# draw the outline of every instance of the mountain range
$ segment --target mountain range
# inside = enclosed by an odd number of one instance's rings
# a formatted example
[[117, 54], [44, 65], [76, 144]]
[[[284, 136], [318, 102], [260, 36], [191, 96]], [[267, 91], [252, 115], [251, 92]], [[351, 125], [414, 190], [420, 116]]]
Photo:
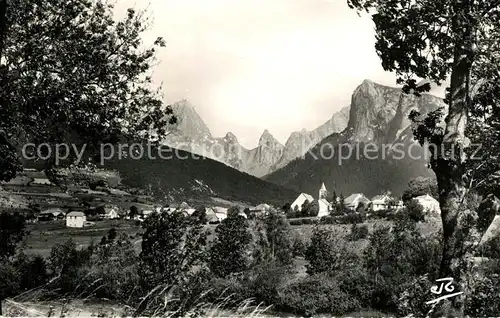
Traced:
[[303, 130], [292, 133], [284, 145], [274, 138], [268, 130], [263, 131], [256, 148], [248, 149], [239, 144], [237, 137], [229, 131], [224, 137], [217, 138], [212, 135], [209, 129], [195, 110], [194, 106], [186, 100], [182, 100], [171, 105], [178, 123], [167, 126], [168, 136], [161, 143], [174, 148], [183, 150], [216, 160], [236, 169], [257, 177], [262, 177], [284, 166], [294, 159], [303, 155], [316, 144], [326, 137], [336, 132], [340, 132], [346, 128], [349, 116], [349, 108], [347, 107], [336, 113], [322, 125], [316, 129], [311, 131]]
[[321, 141], [307, 153], [305, 157], [293, 160], [285, 166], [264, 177], [265, 180], [306, 193], [316, 193], [320, 184], [324, 181], [330, 191], [346, 195], [359, 192], [371, 196], [390, 190], [397, 197], [405, 190], [410, 179], [420, 176], [433, 176], [433, 172], [428, 167], [428, 152], [413, 139], [411, 123], [407, 117], [413, 108], [423, 114], [441, 107], [447, 108], [442, 99], [428, 94], [423, 94], [419, 97], [403, 94], [401, 89], [381, 85], [366, 79], [352, 94], [348, 124], [342, 132], [332, 134]]
[[[424, 114], [446, 105], [442, 99], [429, 94], [423, 94], [419, 97], [403, 94], [401, 89], [378, 84], [370, 80], [364, 80], [353, 92], [350, 105], [333, 114], [324, 124], [311, 131], [303, 129], [292, 133], [284, 145], [275, 139], [269, 131], [265, 130], [259, 140], [257, 147], [249, 150], [239, 144], [237, 137], [229, 131], [224, 137], [214, 137], [193, 106], [186, 99], [171, 105], [178, 120], [176, 124], [166, 127], [169, 134], [163, 143], [171, 147], [201, 155], [220, 162], [232, 168], [294, 191], [315, 194], [323, 181], [329, 189], [343, 195], [360, 192], [370, 196], [389, 191], [399, 197], [411, 179], [419, 176], [432, 177], [433, 173], [428, 167], [428, 160], [425, 149], [414, 140], [410, 121], [407, 117], [413, 108]], [[374, 159], [373, 150], [374, 146], [377, 150]], [[365, 153], [370, 148], [371, 156]]]

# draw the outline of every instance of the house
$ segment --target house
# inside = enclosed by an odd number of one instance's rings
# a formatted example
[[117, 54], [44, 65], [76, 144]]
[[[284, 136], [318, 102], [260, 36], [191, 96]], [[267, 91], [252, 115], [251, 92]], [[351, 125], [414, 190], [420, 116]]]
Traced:
[[120, 218], [119, 211], [119, 210], [117, 207], [113, 206], [107, 206], [104, 208], [104, 212], [105, 212], [103, 216], [106, 219], [116, 219]]
[[361, 204], [367, 205], [371, 202], [370, 201], [367, 197], [360, 193], [354, 193], [356, 194], [351, 194], [351, 195], [344, 199], [344, 203], [345, 207], [350, 209], [352, 210], [356, 210], [359, 206]]
[[52, 182], [47, 178], [34, 178], [32, 183], [30, 184], [37, 185], [52, 185]]
[[86, 217], [84, 213], [82, 212], [75, 211], [68, 213], [66, 216], [66, 226], [68, 227], [79, 228], [83, 228], [86, 221]]
[[419, 196], [414, 198], [422, 207], [424, 212], [437, 216], [439, 216], [441, 212], [440, 209], [439, 201], [427, 194], [425, 195]]
[[305, 193], [301, 193], [297, 198], [291, 205], [291, 209], [295, 211], [295, 210], [299, 210], [299, 212], [302, 208], [302, 204], [303, 205], [305, 201], [312, 202], [314, 201], [314, 198], [310, 195]]
[[388, 194], [384, 194], [382, 195], [378, 195], [372, 198], [371, 203], [371, 209], [374, 211], [388, 210], [391, 207], [389, 206], [392, 199]]
[[208, 223], [209, 223], [213, 224], [222, 222], [223, 220], [227, 218], [227, 213], [218, 212], [216, 208], [206, 208], [206, 216]]
[[66, 214], [62, 209], [58, 208], [52, 208], [42, 211], [38, 216], [38, 220], [41, 221], [49, 221], [58, 219], [61, 220], [65, 218]]
[[320, 199], [319, 201], [318, 199], [319, 209], [318, 217], [321, 217], [329, 215], [332, 210], [332, 204], [325, 199]]
[[254, 207], [250, 207], [248, 210], [249, 215], [255, 215], [255, 216], [259, 215], [259, 216], [267, 214], [271, 208], [271, 206], [267, 204], [263, 203]]

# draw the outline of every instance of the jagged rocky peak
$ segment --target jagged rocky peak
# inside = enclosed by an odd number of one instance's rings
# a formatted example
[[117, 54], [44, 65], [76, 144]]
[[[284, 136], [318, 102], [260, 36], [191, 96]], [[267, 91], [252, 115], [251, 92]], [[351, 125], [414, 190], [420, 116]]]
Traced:
[[360, 142], [391, 142], [396, 135], [406, 128], [410, 123], [408, 119], [408, 115], [411, 109], [417, 109], [422, 113], [426, 113], [439, 107], [444, 105], [443, 100], [432, 95], [424, 94], [420, 97], [403, 94], [401, 88], [390, 87], [379, 84], [369, 80], [364, 80], [355, 90], [352, 96], [348, 127], [351, 141]]
[[224, 138], [225, 141], [229, 143], [236, 143], [238, 142], [237, 138], [232, 132], [228, 132], [228, 134], [227, 132]]
[[275, 145], [280, 145], [282, 146], [280, 142], [274, 138], [274, 137], [266, 128], [259, 140], [259, 147], [272, 147]]
[[169, 128], [177, 131], [184, 136], [189, 137], [195, 139], [201, 139], [211, 137], [211, 134], [209, 129], [196, 111], [194, 107], [188, 100], [184, 99], [174, 103], [170, 105], [172, 108], [174, 115], [177, 119], [177, 123], [173, 125], [169, 125]]

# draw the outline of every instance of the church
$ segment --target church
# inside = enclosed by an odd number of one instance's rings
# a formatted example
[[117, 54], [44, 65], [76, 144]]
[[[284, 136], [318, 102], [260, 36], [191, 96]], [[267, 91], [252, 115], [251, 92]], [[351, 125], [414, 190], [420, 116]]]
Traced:
[[328, 194], [328, 190], [323, 182], [322, 185], [319, 191], [318, 196], [319, 210], [318, 217], [329, 215], [332, 210], [332, 205], [331, 203], [327, 201]]
[[[329, 215], [332, 210], [332, 204], [327, 201], [328, 191], [324, 183], [322, 183], [318, 193], [318, 199], [319, 210], [318, 217], [326, 216]], [[301, 193], [297, 198], [291, 205], [291, 209], [300, 209], [306, 200], [310, 202], [314, 201], [316, 199], [310, 195], [305, 193]]]

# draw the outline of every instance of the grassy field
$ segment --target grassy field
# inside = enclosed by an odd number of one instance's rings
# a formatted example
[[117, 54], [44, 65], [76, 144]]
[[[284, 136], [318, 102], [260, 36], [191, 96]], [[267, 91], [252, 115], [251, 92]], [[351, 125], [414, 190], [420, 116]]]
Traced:
[[124, 233], [132, 237], [134, 243], [140, 248], [140, 244], [137, 244], [140, 238], [137, 234], [140, 233], [140, 227], [136, 225], [135, 221], [123, 220], [111, 220], [97, 221], [94, 226], [82, 228], [83, 229], [66, 228], [64, 220], [52, 222], [42, 222], [34, 224], [30, 224], [27, 226], [30, 233], [26, 241], [26, 249], [27, 253], [38, 254], [46, 257], [50, 255], [51, 248], [55, 245], [66, 242], [70, 238], [74, 240], [78, 247], [84, 248], [89, 245], [93, 241], [97, 244], [107, 233], [111, 228], [115, 228], [119, 234]]
[[[26, 249], [28, 253], [39, 254], [45, 257], [49, 255], [52, 247], [56, 244], [65, 242], [71, 237], [79, 247], [86, 247], [93, 241], [97, 243], [105, 236], [110, 229], [115, 228], [119, 234], [124, 233], [130, 236], [136, 247], [138, 252], [140, 251], [140, 244], [141, 240], [140, 235], [141, 231], [140, 227], [135, 221], [127, 220], [110, 220], [96, 221], [94, 226], [82, 228], [83, 229], [66, 228], [64, 220], [52, 222], [42, 222], [28, 225], [28, 229], [30, 233], [26, 241]], [[300, 225], [298, 226], [292, 226], [292, 235], [299, 236], [308, 241], [311, 237], [314, 225]], [[340, 237], [344, 237], [350, 233], [351, 225], [323, 225], [328, 227]], [[419, 227], [423, 234], [428, 234], [433, 233], [439, 229], [439, 224], [420, 223]], [[369, 227], [370, 233], [375, 228], [381, 226], [391, 226], [391, 221], [376, 220], [363, 223]], [[214, 237], [216, 225], [208, 225], [207, 228], [209, 232], [209, 241]], [[354, 242], [352, 248], [359, 250], [366, 244], [366, 239], [359, 242]]]

